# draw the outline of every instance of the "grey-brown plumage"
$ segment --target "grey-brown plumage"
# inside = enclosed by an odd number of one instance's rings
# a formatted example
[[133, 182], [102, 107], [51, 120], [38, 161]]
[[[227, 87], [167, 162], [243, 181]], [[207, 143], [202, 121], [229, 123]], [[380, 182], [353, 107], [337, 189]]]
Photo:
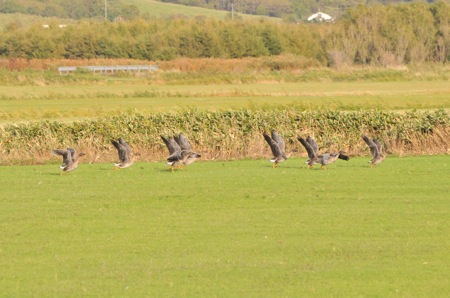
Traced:
[[171, 167], [173, 172], [175, 167], [182, 169], [184, 165], [189, 165], [197, 159], [201, 157], [201, 155], [192, 150], [192, 148], [188, 140], [182, 133], [177, 136], [166, 138], [162, 135], [161, 137], [169, 151], [169, 156], [167, 159], [168, 163]]
[[117, 150], [118, 152], [119, 162], [114, 164], [116, 170], [120, 168], [125, 168], [129, 167], [133, 164], [133, 160], [131, 154], [131, 149], [129, 145], [121, 138], [120, 137], [117, 141], [115, 140], [111, 140], [111, 142]]
[[332, 153], [326, 153], [319, 155], [321, 166], [322, 164], [322, 169], [326, 170], [326, 166], [330, 164], [335, 162], [338, 159], [340, 159], [348, 161], [349, 159], [349, 157], [348, 156], [343, 154], [340, 152], [336, 152]]
[[368, 146], [370, 150], [372, 155], [372, 159], [368, 162], [371, 164], [371, 167], [375, 167], [378, 164], [385, 160], [386, 156], [383, 155], [383, 149], [381, 143], [376, 139], [370, 140], [366, 135], [362, 136], [362, 137], [365, 142]]
[[312, 168], [314, 164], [318, 162], [318, 157], [317, 153], [315, 149], [319, 150], [318, 149], [317, 143], [314, 147], [315, 141], [313, 144], [311, 141], [312, 140], [309, 136], [306, 140], [301, 137], [297, 137], [300, 142], [304, 147], [307, 152], [308, 156], [309, 159], [305, 162], [308, 164], [308, 168], [310, 169]]
[[52, 154], [58, 155], [63, 157], [63, 163], [60, 167], [62, 171], [61, 170], [60, 176], [64, 173], [68, 173], [76, 169], [77, 169], [80, 158], [86, 154], [82, 153], [76, 154], [76, 151], [72, 148], [67, 148], [67, 150], [65, 149], [56, 149], [51, 151]]
[[304, 163], [307, 163], [310, 170], [315, 163], [320, 163], [322, 169], [326, 170], [326, 166], [334, 162], [338, 159], [342, 159], [348, 161], [349, 157], [343, 154], [342, 151], [338, 152], [328, 153], [319, 154], [319, 148], [315, 140], [308, 136], [306, 141], [300, 137], [298, 139], [302, 144], [305, 148], [308, 154], [309, 159]]
[[273, 158], [269, 161], [274, 163], [272, 168], [276, 168], [279, 163], [283, 162], [289, 158], [292, 153], [292, 152], [286, 155], [285, 150], [285, 142], [281, 136], [279, 135], [277, 131], [273, 130], [272, 129], [271, 136], [270, 136], [265, 132], [263, 132], [263, 134], [264, 138], [269, 145], [271, 149], [273, 156]]
[[190, 143], [186, 137], [181, 133], [177, 136], [174, 136], [175, 141], [177, 142], [180, 147], [182, 152], [188, 152], [186, 160], [184, 161], [184, 165], [188, 165], [192, 163], [202, 156], [194, 151], [193, 151], [192, 147]]

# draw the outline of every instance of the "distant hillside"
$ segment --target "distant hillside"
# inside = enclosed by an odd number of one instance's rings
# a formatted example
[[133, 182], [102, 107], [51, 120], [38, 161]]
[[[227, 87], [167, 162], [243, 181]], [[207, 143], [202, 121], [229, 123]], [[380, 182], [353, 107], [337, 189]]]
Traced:
[[[437, 2], [433, 0], [349, 0], [345, 1], [337, 0], [204, 0], [83, 0], [0, 0], [0, 14], [4, 13], [8, 14], [17, 13], [47, 17], [53, 17], [73, 19], [77, 20], [84, 19], [108, 19], [112, 21], [118, 18], [130, 21], [137, 18], [151, 19], [158, 18], [195, 18], [202, 17], [222, 19], [234, 17], [239, 18], [269, 18], [282, 19], [288, 22], [294, 22], [305, 21], [311, 14], [321, 11], [330, 15], [336, 19], [340, 18], [348, 10], [362, 4], [370, 6], [396, 4], [405, 2], [430, 3]], [[449, 3], [450, 0], [439, 0], [439, 2]]]
[[[449, 4], [450, 0], [362, 0], [345, 0], [347, 1], [338, 0], [247, 0], [158, 0], [165, 3], [172, 3], [184, 5], [188, 7], [199, 7], [208, 8], [214, 10], [231, 12], [232, 8], [234, 12], [244, 15], [266, 16], [278, 18], [282, 18], [287, 21], [292, 22], [297, 22], [301, 20], [305, 20], [312, 14], [321, 11], [330, 14], [333, 18], [338, 18], [345, 14], [347, 10], [362, 4], [367, 6], [396, 4], [405, 3], [426, 3], [443, 2]], [[146, 5], [155, 0], [132, 0], [127, 2], [132, 3], [144, 10]]]
[[[232, 17], [230, 12], [176, 4], [170, 3], [165, 3], [152, 0], [127, 0], [127, 5], [124, 9], [125, 14], [132, 19], [139, 17], [146, 19], [151, 19], [162, 18], [166, 19], [173, 18], [196, 18], [201, 17], [223, 19], [228, 19]], [[60, 13], [61, 17], [51, 16], [45, 16], [47, 13], [37, 13], [40, 11], [46, 11], [45, 7], [42, 3], [38, 10], [34, 5], [27, 9], [25, 6], [13, 6], [6, 10], [2, 1], [0, 0], [0, 28], [4, 28], [9, 25], [14, 26], [25, 27], [37, 24], [68, 24], [76, 21], [79, 17], [70, 16], [65, 13]], [[259, 19], [263, 18], [268, 19], [278, 20], [280, 19], [260, 16], [248, 15], [239, 13], [235, 13], [233, 17], [243, 19]], [[124, 15], [108, 8], [108, 19], [114, 17]], [[98, 11], [98, 16], [93, 18], [100, 20], [104, 18], [104, 6], [102, 11]], [[136, 8], [132, 12], [128, 11], [133, 7]], [[45, 2], [48, 4], [52, 4], [52, 0]], [[29, 2], [40, 2], [31, 0]], [[109, 3], [115, 0], [108, 0]], [[9, 13], [4, 13], [6, 11]]]
[[[229, 11], [211, 9], [199, 7], [183, 5], [165, 2], [161, 2], [152, 0], [127, 0], [128, 4], [136, 6], [140, 12], [143, 17], [159, 18], [178, 17], [188, 17], [188, 18], [205, 16], [203, 17], [211, 17], [221, 19], [227, 18], [231, 18], [231, 12]], [[239, 18], [261, 18], [262, 16], [251, 15], [235, 12], [234, 17]]]
[[[48, 0], [44, 1], [40, 0], [0, 0], [0, 14], [5, 16], [0, 19], [11, 19], [6, 15], [17, 14], [21, 14], [19, 20], [23, 19], [23, 15], [28, 15], [46, 17], [54, 17], [62, 19], [72, 19], [76, 20], [85, 19], [104, 19], [106, 16], [111, 22], [117, 18], [128, 20], [132, 20], [139, 17], [144, 19], [165, 18], [186, 18], [203, 17], [223, 19], [234, 17], [235, 18], [268, 18], [263, 16], [246, 15], [242, 13], [227, 11], [162, 2], [151, 0], [67, 0]], [[4, 20], [0, 20], [0, 23], [6, 24], [8, 21]], [[29, 23], [29, 19], [25, 18], [24, 23]]]
[[38, 25], [51, 24], [70, 24], [76, 21], [72, 19], [67, 19], [52, 17], [43, 17], [36, 15], [25, 14], [19, 13], [10, 13], [8, 14], [0, 14], [0, 29], [6, 28], [8, 26], [23, 27], [27, 27], [32, 26], [38, 24]]

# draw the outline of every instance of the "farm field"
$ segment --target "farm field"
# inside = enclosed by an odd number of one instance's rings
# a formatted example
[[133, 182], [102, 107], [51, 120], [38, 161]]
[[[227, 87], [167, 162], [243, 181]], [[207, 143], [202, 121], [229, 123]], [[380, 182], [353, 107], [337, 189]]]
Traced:
[[[144, 15], [156, 18], [167, 17], [165, 18], [176, 16], [181, 17], [179, 16], [190, 17], [204, 17], [222, 19], [231, 18], [231, 13], [228, 11], [222, 11], [211, 9], [207, 9], [199, 7], [179, 5], [179, 4], [166, 3], [150, 0], [128, 0], [127, 3], [131, 5], [134, 5], [139, 8], [140, 12]], [[235, 17], [239, 18], [250, 19], [264, 19], [281, 20], [278, 18], [271, 18], [262, 16], [258, 16], [242, 14], [236, 14], [235, 12]]]
[[163, 163], [138, 163], [129, 169], [114, 171], [112, 163], [81, 164], [75, 172], [60, 177], [57, 159], [46, 165], [0, 167], [2, 186], [0, 201], [0, 286], [4, 296], [150, 296], [300, 297], [322, 296], [419, 297], [446, 297], [450, 290], [447, 279], [450, 257], [448, 253], [450, 228], [448, 218], [450, 211], [448, 177], [450, 163], [447, 155], [409, 157], [389, 157], [379, 166], [371, 169], [367, 163], [370, 157], [352, 158], [349, 162], [338, 161], [325, 171], [318, 169], [308, 170], [303, 158], [291, 158], [274, 170], [268, 160], [200, 161], [172, 174]]
[[[230, 12], [176, 4], [170, 3], [166, 3], [150, 0], [127, 0], [127, 4], [134, 5], [139, 9], [142, 16], [146, 18], [169, 18], [173, 17], [192, 18], [206, 18], [227, 19], [232, 17]], [[22, 26], [29, 26], [47, 24], [71, 24], [77, 21], [76, 20], [70, 19], [64, 19], [52, 17], [45, 17], [34, 15], [15, 13], [2, 13], [0, 20], [0, 28], [4, 28], [12, 23], [18, 23]], [[235, 14], [235, 18], [250, 20], [252, 19], [257, 20], [267, 20], [280, 21], [281, 19], [272, 17], [241, 14], [243, 13]]]
[[34, 15], [22, 14], [18, 13], [10, 14], [6, 14], [2, 13], [0, 19], [0, 28], [4, 29], [8, 25], [18, 23], [22, 26], [30, 26], [34, 25], [53, 24], [51, 23], [60, 24], [69, 24], [74, 23], [74, 20], [68, 19], [64, 19], [52, 17], [45, 17]]
[[217, 110], [262, 107], [271, 108], [290, 107], [308, 109], [322, 108], [348, 110], [363, 109], [385, 109], [392, 110], [450, 108], [450, 89], [447, 81], [368, 82], [331, 82], [325, 84], [321, 82], [287, 83], [210, 84], [194, 85], [177, 84], [173, 85], [149, 85], [136, 80], [86, 86], [82, 85], [58, 86], [0, 86], [0, 124], [11, 122], [39, 120], [43, 119], [68, 121], [84, 118], [90, 118], [129, 112], [136, 110], [142, 113], [153, 113], [185, 110], [193, 108], [208, 110]]

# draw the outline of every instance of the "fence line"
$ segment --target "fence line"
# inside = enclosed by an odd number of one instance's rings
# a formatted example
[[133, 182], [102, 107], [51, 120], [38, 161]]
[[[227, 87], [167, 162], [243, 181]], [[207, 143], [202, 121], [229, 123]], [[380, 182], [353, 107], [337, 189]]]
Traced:
[[91, 71], [95, 73], [105, 73], [103, 74], [118, 72], [116, 71], [138, 72], [145, 71], [149, 72], [158, 70], [158, 65], [120, 65], [116, 66], [83, 66], [79, 67], [75, 66], [67, 66], [57, 67], [60, 75], [64, 74], [68, 74], [73, 72], [77, 70], [77, 68], [83, 68]]

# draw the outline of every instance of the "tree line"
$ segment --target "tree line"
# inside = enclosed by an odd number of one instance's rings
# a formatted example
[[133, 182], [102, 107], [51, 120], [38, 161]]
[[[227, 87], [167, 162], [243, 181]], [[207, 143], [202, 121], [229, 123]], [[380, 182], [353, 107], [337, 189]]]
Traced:
[[304, 20], [313, 13], [317, 12], [320, 10], [329, 14], [336, 18], [341, 16], [346, 9], [355, 7], [359, 4], [372, 5], [387, 5], [397, 3], [410, 3], [414, 2], [431, 3], [437, 2], [434, 0], [349, 0], [344, 1], [340, 0], [253, 0], [160, 0], [163, 2], [167, 2], [191, 6], [195, 6], [219, 10], [223, 10], [230, 11], [233, 7], [233, 11], [247, 14], [268, 16], [282, 18], [286, 20]]
[[[348, 0], [344, 1], [340, 0], [227, 0], [158, 0], [162, 2], [167, 2], [190, 6], [196, 6], [210, 9], [230, 11], [232, 9], [237, 13], [268, 16], [282, 18], [287, 21], [296, 22], [300, 20], [305, 20], [308, 16], [321, 10], [331, 15], [335, 18], [339, 17], [344, 13], [346, 9], [355, 7], [361, 3], [368, 5], [374, 5], [381, 4], [386, 5], [396, 3], [433, 3], [437, 1], [433, 0]], [[46, 17], [53, 17], [79, 19], [88, 18], [104, 18], [105, 14], [105, 2], [107, 2], [108, 12], [107, 19], [112, 20], [118, 17], [129, 20], [139, 17], [145, 18], [147, 14], [142, 14], [138, 7], [126, 3], [128, 1], [118, 0], [16, 0], [0, 0], [0, 13], [18, 13], [38, 15]], [[448, 4], [450, 0], [439, 0]]]
[[256, 21], [201, 19], [148, 20], [138, 19], [128, 22], [80, 21], [76, 24], [61, 28], [55, 24], [50, 24], [49, 29], [38, 26], [24, 28], [12, 24], [6, 27], [0, 37], [0, 58], [56, 58], [79, 59], [102, 58], [120, 58], [150, 60], [171, 60], [179, 57], [200, 58], [210, 57], [229, 58], [258, 57], [285, 54], [306, 57], [317, 61], [321, 64], [338, 66], [355, 64], [370, 65], [393, 65], [430, 62], [445, 62], [450, 60], [450, 6], [441, 2], [434, 4], [417, 3], [410, 4], [366, 6], [362, 5], [350, 10], [339, 20], [334, 23], [320, 24], [305, 24], [279, 23], [262, 20]]
[[[18, 13], [36, 15], [47, 17], [69, 18], [77, 20], [86, 18], [99, 19], [105, 19], [105, 0], [44, 0], [0, 0], [0, 13]], [[133, 5], [126, 4], [126, 1], [118, 0], [107, 0], [107, 18], [112, 21], [119, 16], [126, 19], [132, 19], [140, 15], [139, 9]]]

